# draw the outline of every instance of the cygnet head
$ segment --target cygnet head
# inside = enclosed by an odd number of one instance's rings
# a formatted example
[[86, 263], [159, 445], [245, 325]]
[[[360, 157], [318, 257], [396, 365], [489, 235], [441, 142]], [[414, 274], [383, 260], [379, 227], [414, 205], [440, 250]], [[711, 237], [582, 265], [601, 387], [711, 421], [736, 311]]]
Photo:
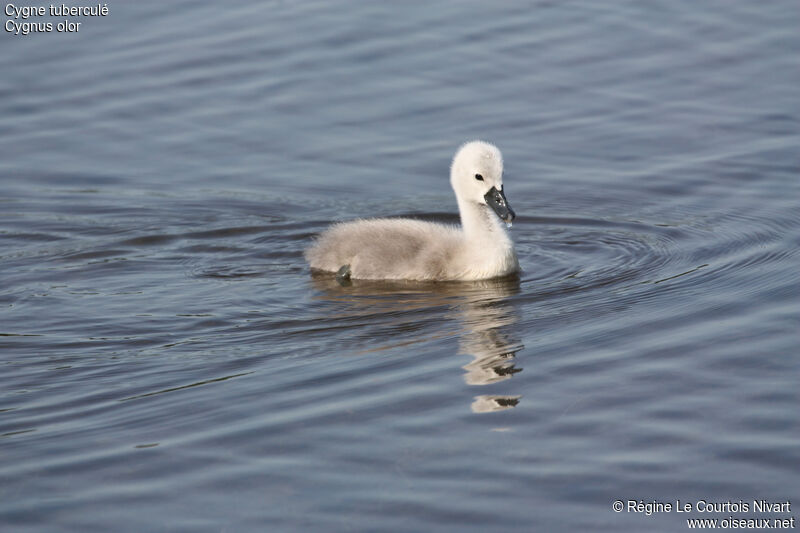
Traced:
[[490, 206], [499, 217], [509, 225], [515, 219], [515, 214], [508, 204], [504, 194], [502, 181], [503, 173], [503, 164], [502, 155], [498, 148], [491, 144], [481, 141], [473, 141], [465, 144], [460, 148], [454, 157], [451, 167], [451, 184], [460, 202], [463, 201]]

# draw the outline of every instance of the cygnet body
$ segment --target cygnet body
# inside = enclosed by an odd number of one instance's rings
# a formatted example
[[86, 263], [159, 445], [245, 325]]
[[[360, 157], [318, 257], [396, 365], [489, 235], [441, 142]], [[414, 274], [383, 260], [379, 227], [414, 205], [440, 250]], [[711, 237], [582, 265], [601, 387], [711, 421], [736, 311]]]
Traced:
[[341, 277], [354, 279], [439, 281], [452, 280], [481, 280], [513, 274], [519, 270], [518, 259], [504, 223], [510, 224], [516, 216], [508, 204], [503, 191], [503, 164], [501, 152], [492, 144], [474, 140], [462, 146], [455, 155], [451, 167], [450, 177], [460, 211], [461, 227], [401, 218], [380, 218], [335, 224], [322, 233], [305, 253], [312, 270], [338, 272]]

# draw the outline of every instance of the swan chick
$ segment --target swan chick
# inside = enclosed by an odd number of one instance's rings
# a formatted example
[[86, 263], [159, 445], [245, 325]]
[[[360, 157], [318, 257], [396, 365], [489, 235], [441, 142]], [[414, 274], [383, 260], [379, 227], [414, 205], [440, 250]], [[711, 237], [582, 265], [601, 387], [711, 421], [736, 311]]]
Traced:
[[510, 227], [516, 215], [507, 202], [503, 188], [503, 162], [501, 152], [494, 145], [481, 141], [472, 141], [460, 147], [451, 164], [450, 179], [459, 207], [461, 227], [404, 218], [380, 218], [354, 221], [334, 224], [317, 237], [305, 254], [312, 270], [337, 273], [337, 279], [408, 280], [426, 281], [477, 280], [505, 276], [519, 271], [518, 258], [505, 226]]

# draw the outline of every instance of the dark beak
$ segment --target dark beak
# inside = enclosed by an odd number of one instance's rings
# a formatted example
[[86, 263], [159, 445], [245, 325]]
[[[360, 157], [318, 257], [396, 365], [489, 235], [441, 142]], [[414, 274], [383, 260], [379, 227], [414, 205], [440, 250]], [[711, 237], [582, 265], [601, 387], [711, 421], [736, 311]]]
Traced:
[[513, 221], [515, 217], [515, 212], [510, 208], [502, 190], [498, 190], [493, 186], [486, 194], [484, 197], [487, 203], [501, 219], [507, 223], [509, 223]]

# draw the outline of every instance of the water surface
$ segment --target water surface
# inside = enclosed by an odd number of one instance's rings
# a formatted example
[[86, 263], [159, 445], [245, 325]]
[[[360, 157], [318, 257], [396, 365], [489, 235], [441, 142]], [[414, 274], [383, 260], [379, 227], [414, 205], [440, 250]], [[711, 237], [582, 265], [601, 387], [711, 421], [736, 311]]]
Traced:
[[[364, 2], [169, 2], [110, 2], [110, 17], [86, 20], [77, 34], [0, 35], [0, 523], [9, 531], [683, 531], [684, 516], [613, 513], [613, 500], [800, 501], [799, 343], [800, 139], [800, 9], [795, 2], [551, 2], [382, 5]], [[357, 282], [344, 287], [328, 276], [311, 276], [301, 252], [333, 221], [392, 214], [456, 224], [457, 208], [448, 181], [449, 160], [460, 143], [477, 138], [493, 141], [505, 153], [507, 197], [519, 216], [512, 230], [523, 271], [518, 279], [436, 284]]]

